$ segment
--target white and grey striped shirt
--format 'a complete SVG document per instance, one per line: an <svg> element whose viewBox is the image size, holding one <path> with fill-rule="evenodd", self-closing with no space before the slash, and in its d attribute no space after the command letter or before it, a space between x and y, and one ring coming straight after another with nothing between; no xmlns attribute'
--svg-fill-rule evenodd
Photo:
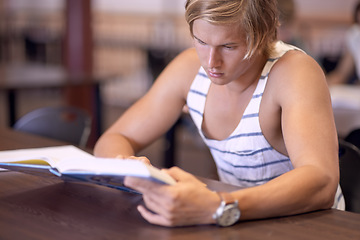
<svg viewBox="0 0 360 240"><path fill-rule="evenodd" d="M263 184L293 169L293 166L288 156L282 154L273 148L265 138L260 127L259 116L260 103L267 83L269 72L278 59L282 57L287 51L294 50L303 51L295 47L279 41L275 46L274 52L265 65L256 88L250 101L246 108L242 117L236 129L232 132L230 136L223 140L219 140L209 139L204 136L202 130L203 115L207 96L211 83L203 68L200 69L192 84L187 97L187 103L190 114L202 138L210 150L217 166L219 178L223 182L244 187L249 187ZM336 196L334 207L344 210L344 202L340 187Z"/></svg>

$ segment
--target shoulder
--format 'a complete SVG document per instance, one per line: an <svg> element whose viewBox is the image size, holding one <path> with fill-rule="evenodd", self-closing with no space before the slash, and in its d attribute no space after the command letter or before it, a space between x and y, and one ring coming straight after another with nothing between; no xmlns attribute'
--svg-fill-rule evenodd
<svg viewBox="0 0 360 240"><path fill-rule="evenodd" d="M182 90L183 94L187 94L187 93L190 88L191 84L198 72L201 66L195 48L190 48L183 51L176 57L172 60L168 66L167 66L159 77L157 81L162 82L169 87L171 86L177 88L177 90Z"/></svg>
<svg viewBox="0 0 360 240"><path fill-rule="evenodd" d="M190 60L198 61L198 58L195 48L189 48L184 50L177 56L180 58Z"/></svg>
<svg viewBox="0 0 360 240"><path fill-rule="evenodd" d="M155 81L147 95L154 98L169 99L180 99L183 101L185 101L187 94L194 79L200 67L200 63L197 56L195 49L190 48L183 51L174 58L166 67L158 77Z"/></svg>
<svg viewBox="0 0 360 240"><path fill-rule="evenodd" d="M200 62L198 58L198 56L195 49L194 48L190 48L183 51L169 64L169 68L173 68L175 70L182 70L186 69L186 72L188 72L191 74L198 71L200 67Z"/></svg>
<svg viewBox="0 0 360 240"><path fill-rule="evenodd" d="M312 77L324 77L323 71L318 63L310 56L303 52L296 50L290 50L281 57L274 66L272 72L277 77L285 76L295 78L298 76L303 77L303 76L312 75Z"/></svg>
<svg viewBox="0 0 360 240"><path fill-rule="evenodd" d="M310 94L317 95L321 93L327 94L328 89L324 73L318 63L310 56L300 51L292 50L283 55L274 65L269 75L269 84L272 91L279 101L288 101L292 99L296 99L298 97L303 97Z"/></svg>
<svg viewBox="0 0 360 240"><path fill-rule="evenodd" d="M189 48L180 52L172 61L169 65L174 65L178 67L185 67L189 68L196 67L193 65L197 65L199 64L199 60L195 49L193 48Z"/></svg>

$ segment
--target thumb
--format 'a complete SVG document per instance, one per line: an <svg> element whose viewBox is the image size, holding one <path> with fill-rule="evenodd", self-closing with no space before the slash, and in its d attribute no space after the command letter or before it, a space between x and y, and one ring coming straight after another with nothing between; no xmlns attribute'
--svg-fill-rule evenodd
<svg viewBox="0 0 360 240"><path fill-rule="evenodd" d="M172 167L169 169L162 169L162 171L166 172L168 174L172 177L177 181L180 180L184 180L188 178L189 176L187 175L191 175L190 176L192 175L188 173L178 167Z"/></svg>
<svg viewBox="0 0 360 240"><path fill-rule="evenodd" d="M205 184L199 180L193 175L183 170L178 167L172 167L172 168L164 170L165 171L178 182L194 182L198 183L202 185L207 185Z"/></svg>

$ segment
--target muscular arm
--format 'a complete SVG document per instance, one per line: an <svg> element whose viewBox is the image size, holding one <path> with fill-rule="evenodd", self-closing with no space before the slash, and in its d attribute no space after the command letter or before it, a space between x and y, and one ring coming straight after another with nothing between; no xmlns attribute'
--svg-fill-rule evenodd
<svg viewBox="0 0 360 240"><path fill-rule="evenodd" d="M281 109L281 129L287 152L295 168L263 185L232 192L233 197L238 199L241 212L241 220L256 219L289 215L327 208L332 206L339 179L337 151L337 139L330 102L330 98L324 76L321 70L313 60L301 53L296 52L285 55L275 66L269 78L272 83L266 87L270 90L271 97L266 99ZM212 215L220 204L220 200L216 193L212 192L188 174L175 167L167 171L179 182L174 186L159 186L143 180L131 178L126 180L126 184L142 192L147 209L140 205L139 210L143 217L150 222L161 225L172 226L213 223Z"/></svg>
<svg viewBox="0 0 360 240"><path fill-rule="evenodd" d="M95 145L94 152L95 156L110 157L114 157L118 155L129 156L133 156L140 150L150 144L168 130L176 121L180 115L186 99L186 95L192 81L200 66L197 59L195 51L192 48L182 53L170 63L155 82L149 92L131 107L103 134Z"/></svg>
<svg viewBox="0 0 360 240"><path fill-rule="evenodd" d="M339 179L338 164L337 138L329 95L325 79L321 70L311 58L299 52L290 52L275 65L268 81L273 81L270 88L274 103L280 107L281 113L281 127L287 152L294 166L293 170L261 186L247 189L233 193L239 200L240 207L243 211L242 219L248 219L270 217L300 213L318 209L328 208L332 206L335 193Z"/></svg>

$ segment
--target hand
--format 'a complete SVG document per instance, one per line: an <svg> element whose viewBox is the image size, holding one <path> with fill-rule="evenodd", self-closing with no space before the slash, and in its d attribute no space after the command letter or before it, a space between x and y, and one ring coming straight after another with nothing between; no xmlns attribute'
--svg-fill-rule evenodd
<svg viewBox="0 0 360 240"><path fill-rule="evenodd" d="M133 156L129 156L127 157L123 155L117 155L116 158L120 159L124 159L137 160L143 162L143 163L151 165L150 160L147 158L143 156L139 157Z"/></svg>
<svg viewBox="0 0 360 240"><path fill-rule="evenodd" d="M143 179L132 177L125 177L125 185L142 193L145 206L138 206L138 210L147 221L154 224L165 226L179 226L205 224L215 223L212 216L220 204L220 199L218 195L207 188L205 184L192 175L176 167L174 167L168 170L164 170L178 182L174 185L165 185Z"/></svg>

